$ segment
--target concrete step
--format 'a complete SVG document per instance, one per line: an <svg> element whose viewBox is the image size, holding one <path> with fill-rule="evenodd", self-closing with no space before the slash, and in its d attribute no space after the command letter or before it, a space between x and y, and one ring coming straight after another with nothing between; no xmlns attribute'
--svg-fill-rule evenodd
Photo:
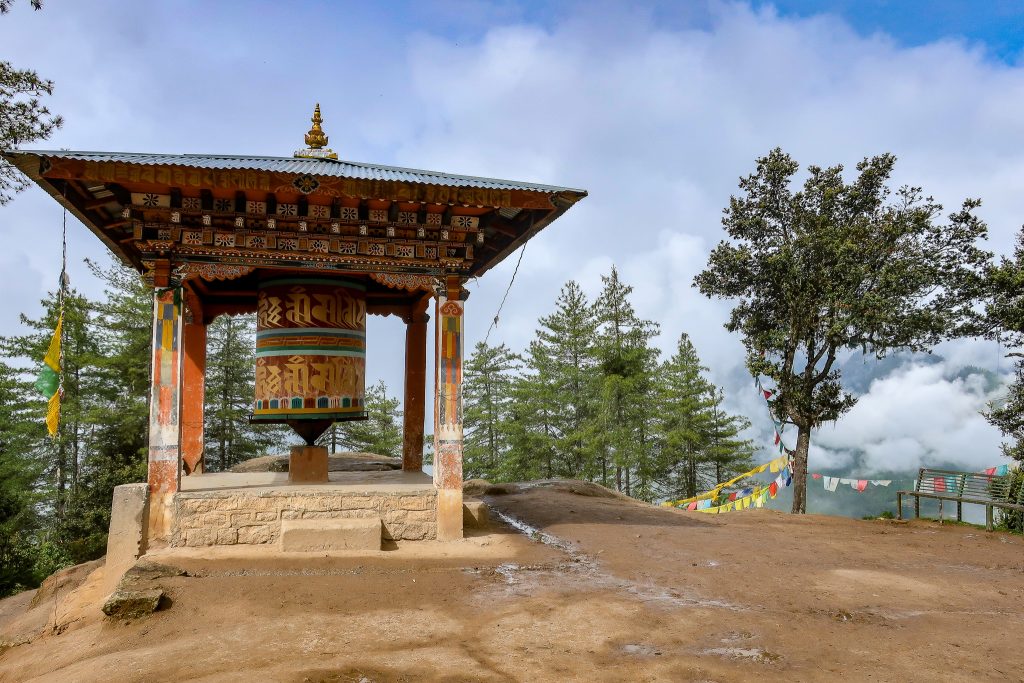
<svg viewBox="0 0 1024 683"><path fill-rule="evenodd" d="M300 520L282 520L281 525L280 543L282 551L303 551L370 550L381 551L383 525L379 517L363 518L312 519Z"/></svg>

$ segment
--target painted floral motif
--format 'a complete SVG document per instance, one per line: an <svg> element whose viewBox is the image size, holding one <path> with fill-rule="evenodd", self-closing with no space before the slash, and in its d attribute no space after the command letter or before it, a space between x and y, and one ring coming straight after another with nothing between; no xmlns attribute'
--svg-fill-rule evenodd
<svg viewBox="0 0 1024 683"><path fill-rule="evenodd" d="M358 209L354 207L341 207L340 212L340 218L344 220L348 220L353 221L358 220Z"/></svg>
<svg viewBox="0 0 1024 683"><path fill-rule="evenodd" d="M202 238L203 236L202 231L182 231L182 243L186 245L202 245L203 241Z"/></svg>
<svg viewBox="0 0 1024 683"><path fill-rule="evenodd" d="M223 233L219 232L214 234L214 246L221 247L235 247L235 235L232 233Z"/></svg>
<svg viewBox="0 0 1024 683"><path fill-rule="evenodd" d="M298 212L297 204L282 203L277 205L277 209L276 213L280 216L296 216Z"/></svg>
<svg viewBox="0 0 1024 683"><path fill-rule="evenodd" d="M310 239L308 245L310 251L322 253L327 253L329 249L329 240L323 239Z"/></svg>
<svg viewBox="0 0 1024 683"><path fill-rule="evenodd" d="M387 222L387 211L382 209L371 209L369 212L369 220L372 222Z"/></svg>
<svg viewBox="0 0 1024 683"><path fill-rule="evenodd" d="M316 178L309 174L305 174L296 178L293 181L292 185L297 189L304 194L308 194L316 190L320 186L320 182Z"/></svg>
<svg viewBox="0 0 1024 683"><path fill-rule="evenodd" d="M309 205L309 216L315 218L325 219L330 217L330 207L322 205Z"/></svg>
<svg viewBox="0 0 1024 683"><path fill-rule="evenodd" d="M247 245L249 248L260 249L266 248L266 240L265 236L259 235L255 235L253 236L249 236L247 241L248 243Z"/></svg>
<svg viewBox="0 0 1024 683"><path fill-rule="evenodd" d="M246 201L246 212L250 214L266 214L266 202L250 201Z"/></svg>
<svg viewBox="0 0 1024 683"><path fill-rule="evenodd" d="M417 221L417 216L416 212L400 211L398 214L398 223L403 224L415 224Z"/></svg>
<svg viewBox="0 0 1024 683"><path fill-rule="evenodd" d="M479 217L467 216L452 216L451 223L452 227L461 228L474 228L478 227L479 221Z"/></svg>
<svg viewBox="0 0 1024 683"><path fill-rule="evenodd" d="M342 254L351 255L355 255L357 252L357 244L353 242L341 242L339 246L339 252Z"/></svg>
<svg viewBox="0 0 1024 683"><path fill-rule="evenodd" d="M183 197L182 200L182 209L186 210L195 211L201 210L201 202L200 198L192 197Z"/></svg>
<svg viewBox="0 0 1024 683"><path fill-rule="evenodd" d="M280 238L277 242L279 249L287 251L293 251L298 249L298 240L293 238Z"/></svg>
<svg viewBox="0 0 1024 683"><path fill-rule="evenodd" d="M395 255L399 257L409 258L413 258L415 255L415 251L414 246L410 245L396 245L395 250Z"/></svg>
<svg viewBox="0 0 1024 683"><path fill-rule="evenodd" d="M368 254L375 256L385 256L385 248L384 244L378 243L372 243L368 245Z"/></svg>
<svg viewBox="0 0 1024 683"><path fill-rule="evenodd" d="M426 216L426 224L429 225L438 226L442 224L442 214L438 213L427 213Z"/></svg>
<svg viewBox="0 0 1024 683"><path fill-rule="evenodd" d="M234 207L234 202L230 199L223 198L215 199L214 206L214 210L221 212L229 212L233 211Z"/></svg>

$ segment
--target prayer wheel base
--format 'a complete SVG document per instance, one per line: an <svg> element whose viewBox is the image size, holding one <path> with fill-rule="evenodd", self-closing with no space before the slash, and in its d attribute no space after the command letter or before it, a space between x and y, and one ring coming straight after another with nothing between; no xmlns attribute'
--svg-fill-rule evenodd
<svg viewBox="0 0 1024 683"><path fill-rule="evenodd" d="M289 483L326 483L328 479L328 455L326 447L310 446L293 446L290 451L289 466Z"/></svg>

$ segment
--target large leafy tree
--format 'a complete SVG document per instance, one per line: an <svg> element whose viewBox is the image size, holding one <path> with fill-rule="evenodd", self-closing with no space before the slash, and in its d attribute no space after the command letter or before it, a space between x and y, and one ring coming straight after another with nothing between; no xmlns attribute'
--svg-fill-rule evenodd
<svg viewBox="0 0 1024 683"><path fill-rule="evenodd" d="M986 322L989 332L1000 336L1011 348L1009 355L1016 359L1014 367L1015 380L1011 383L1005 400L991 406L985 417L1010 440L1003 446L1004 454L1024 463L1024 228L1018 235L1013 258L1004 258L990 269L988 280L990 297L986 312Z"/></svg>
<svg viewBox="0 0 1024 683"><path fill-rule="evenodd" d="M725 328L742 334L750 372L770 377L779 389L773 405L778 418L797 426L793 512L805 513L807 460L812 430L824 422L836 420L856 403L843 388L836 358L847 349L882 356L894 350L925 351L940 340L961 332L976 299L989 254L976 246L988 230L974 212L981 202L969 199L943 222L941 205L911 186L892 191L888 185L896 158L888 154L862 160L851 183L844 180L842 166L823 168L812 165L800 190L792 188L799 164L778 148L758 160L755 172L739 181L740 195L732 197L722 221L729 238L714 249L704 270L694 281L704 295L737 300Z"/></svg>
<svg viewBox="0 0 1024 683"><path fill-rule="evenodd" d="M14 149L23 144L48 138L62 123L61 116L53 115L40 99L53 93L53 81L42 79L32 70L15 68L10 62L0 60L0 150ZM27 179L5 159L0 158L0 206L11 200L14 194L26 188L28 184ZM6 14L13 4L12 0L0 0L0 14ZM42 8L40 0L31 0L30 5L36 9Z"/></svg>

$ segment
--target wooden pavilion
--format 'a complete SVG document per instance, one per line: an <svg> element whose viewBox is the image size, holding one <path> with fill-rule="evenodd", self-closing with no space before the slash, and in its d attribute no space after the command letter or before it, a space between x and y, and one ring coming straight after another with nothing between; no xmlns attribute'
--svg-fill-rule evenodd
<svg viewBox="0 0 1024 683"><path fill-rule="evenodd" d="M53 151L12 151L3 155L77 217L121 259L139 271L154 290L152 378L148 462L150 537L168 536L182 477L203 472L203 423L206 326L219 315L257 312L265 284L297 278L331 292L336 284L358 292L365 314L398 315L406 324L403 470L420 472L422 466L428 309L432 299L436 340L433 485L436 489L436 537L447 540L462 536L462 354L466 280L482 275L584 197L584 190L339 160L328 148L317 105L305 148L288 157ZM282 410L292 400L322 427L348 413L358 419L363 379L357 375L351 397L281 399ZM278 407L274 392L262 397L258 367L256 413ZM312 431L301 421L285 419L307 438ZM299 367L307 383L318 371ZM342 333L357 344L358 330ZM337 353L359 354L357 348Z"/></svg>

